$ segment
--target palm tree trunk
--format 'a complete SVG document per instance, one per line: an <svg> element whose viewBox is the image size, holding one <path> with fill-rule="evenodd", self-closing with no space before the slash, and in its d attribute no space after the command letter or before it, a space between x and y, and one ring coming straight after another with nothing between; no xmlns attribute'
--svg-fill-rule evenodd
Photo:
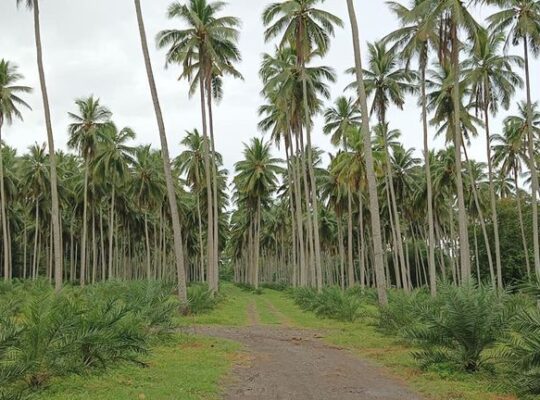
<svg viewBox="0 0 540 400"><path fill-rule="evenodd" d="M361 189L358 190L359 206L359 212L358 217L359 221L359 246L361 246L361 251L359 252L360 264L360 281L361 289L363 290L365 286L366 269L365 262L365 250L366 242L365 244L364 225L363 202Z"/></svg>
<svg viewBox="0 0 540 400"><path fill-rule="evenodd" d="M347 241L348 249L348 287L351 288L354 286L355 282L354 272L353 249L353 223L352 218L353 220L352 209L352 196L351 191L349 187L347 187L348 207L348 211L347 215L348 221L348 237Z"/></svg>
<svg viewBox="0 0 540 400"><path fill-rule="evenodd" d="M51 213L53 229L55 289L58 293L62 287L62 261L61 244L60 219L59 203L57 185L57 179L56 157L49 102L44 70L42 50L39 11L39 0L33 0L33 10L34 20L35 38L39 76L42 95L46 126L49 152L50 173L51 195Z"/></svg>
<svg viewBox="0 0 540 400"><path fill-rule="evenodd" d="M486 149L488 168L490 199L492 220L493 226L495 246L495 258L497 281L497 287L503 290L502 271L499 229L497 207L493 178L493 169L491 153L491 140L489 124L489 113L487 103L487 92L484 101L486 105L484 111L485 124L486 142Z"/></svg>
<svg viewBox="0 0 540 400"><path fill-rule="evenodd" d="M524 39L524 52L525 66L526 84L527 106L527 139L530 165L529 165L532 183L532 195L531 197L533 217L533 239L534 261L536 275L540 278L540 251L539 238L538 215L538 206L537 201L539 185L538 182L538 175L536 163L536 156L534 139L532 125L532 106L530 82L529 55L527 36Z"/></svg>
<svg viewBox="0 0 540 400"><path fill-rule="evenodd" d="M368 189L370 202L373 248L374 265L379 303L385 306L388 302L386 290L386 283L383 259L383 250L381 234L381 229L378 198L373 156L369 122L368 118L362 118L362 128L364 135L364 143L366 163L366 172L368 183ZM354 8L353 0L347 0L348 12L351 24L355 61L355 66L358 97L360 102L362 115L367 116L369 113L367 103L367 98L363 79L360 43L358 24Z"/></svg>
<svg viewBox="0 0 540 400"><path fill-rule="evenodd" d="M177 275L178 291L178 296L183 305L187 305L187 294L184 265L184 257L182 245L182 234L178 212L176 195L174 183L172 175L167 139L160 105L150 59L140 0L134 0L136 10L142 49L151 93L158 126L164 165L164 172L171 215L173 232L174 248Z"/></svg>
<svg viewBox="0 0 540 400"><path fill-rule="evenodd" d="M3 252L3 258L4 278L5 282L10 280L9 257L10 248L9 250L10 243L8 239L7 226L6 200L5 193L4 177L3 156L2 130L3 122L3 117L0 113L0 198L0 202L2 226Z"/></svg>
<svg viewBox="0 0 540 400"><path fill-rule="evenodd" d="M302 210L299 165L299 155L296 154L293 165L293 174L295 195L294 196L296 204L296 220L299 243L300 263L300 286L304 288L307 284L307 272L304 236ZM288 132L289 138L289 143L291 143L291 150L292 148L292 144L291 131Z"/></svg>
<svg viewBox="0 0 540 400"><path fill-rule="evenodd" d="M205 282L204 256L203 243L202 222L200 204L200 194L198 193L196 194L197 198L197 205L198 227L198 235L200 255L200 278L201 282Z"/></svg>
<svg viewBox="0 0 540 400"><path fill-rule="evenodd" d="M345 256L343 233L341 218L338 214L337 219L338 239L339 253L339 257L340 261L339 265L340 271L340 286L344 291L345 287L345 271L344 267L345 261Z"/></svg>
<svg viewBox="0 0 540 400"><path fill-rule="evenodd" d="M313 280L315 274L316 276L315 268L313 268L314 254L314 239L312 215L308 211L308 215L306 216L308 240L308 250L307 254L308 266L312 266L308 270L309 275L311 279L312 283L314 283ZM301 171L303 180L304 190L304 199L306 206L306 210L310 210L310 190L308 181L308 177L306 171L306 160L304 156L304 151L303 141L299 150L300 158L302 165ZM302 136L302 132L299 135L300 139Z"/></svg>
<svg viewBox="0 0 540 400"><path fill-rule="evenodd" d="M518 172L516 168L514 168L514 181L516 193L516 198L520 228L526 264L527 276L530 281L531 277L531 272L528 247L526 237L524 226L522 209L521 202L521 193L519 187Z"/></svg>
<svg viewBox="0 0 540 400"><path fill-rule="evenodd" d="M92 284L95 284L97 279L97 251L96 238L95 217L95 209L92 209Z"/></svg>
<svg viewBox="0 0 540 400"><path fill-rule="evenodd" d="M307 153L308 171L311 184L311 196L313 224L314 261L316 281L316 286L318 290L322 290L322 273L320 247L319 220L318 197L317 198L316 181L314 171L312 151L311 132L311 125L309 107L307 96L307 78L305 74L305 62L302 66L304 75L303 84L303 98L304 110L307 121L306 122ZM310 217L308 214L308 224L310 224Z"/></svg>
<svg viewBox="0 0 540 400"><path fill-rule="evenodd" d="M212 168L210 162L210 140L208 134L205 97L205 88L203 80L199 78L200 84L201 116L202 120L204 144L204 154L205 172L207 200L207 252L208 274L208 284L211 291L215 291L215 276L214 269L215 265L214 260L214 233L213 222L214 218L213 211L213 202L211 176Z"/></svg>
<svg viewBox="0 0 540 400"><path fill-rule="evenodd" d="M297 280L297 275L298 267L296 250L297 248L296 227L295 220L294 193L295 191L293 186L294 184L294 179L292 175L291 160L289 154L289 146L293 146L290 142L285 144L285 149L286 157L287 169L289 184L289 204L291 215L291 225L292 235L291 239L292 251L293 266L292 277L292 286L296 288Z"/></svg>
<svg viewBox="0 0 540 400"><path fill-rule="evenodd" d="M424 154L424 160L426 180L427 192L428 224L429 236L428 249L429 255L428 259L429 263L429 278L430 292L433 297L435 297L437 293L437 280L436 273L435 250L435 235L433 209L433 192L431 172L429 146L428 120L427 115L426 75L426 63L424 60L421 67L421 92L423 132Z"/></svg>
<svg viewBox="0 0 540 400"><path fill-rule="evenodd" d="M36 276L36 272L38 268L38 247L39 225L39 212L38 201L36 198L35 215L35 230L34 241L33 262L32 273L32 277L34 280Z"/></svg>
<svg viewBox="0 0 540 400"><path fill-rule="evenodd" d="M478 194L476 187L476 183L472 179L473 174L471 168L465 145L463 144L463 149L468 170L469 174L471 177L471 187L473 194L475 205L478 212L480 224L481 224L482 233L484 237L489 268L490 272L491 282L494 288L497 287L495 272L493 262L490 242L485 223L485 220L479 199Z"/></svg>
<svg viewBox="0 0 540 400"><path fill-rule="evenodd" d="M259 265L260 241L261 237L260 236L261 214L261 200L259 197L257 200L256 220L255 224L256 228L255 242L254 261L254 286L257 290L259 286Z"/></svg>
<svg viewBox="0 0 540 400"><path fill-rule="evenodd" d="M109 257L108 264L108 275L109 279L113 279L113 249L114 229L115 225L114 221L115 201L115 187L114 182L112 186L111 201L110 211L109 224L109 250L108 259Z"/></svg>
<svg viewBox="0 0 540 400"><path fill-rule="evenodd" d="M89 167L87 159L85 162L85 167L83 202L83 208L82 229L81 236L82 234L81 243L81 263L80 286L83 287L85 286L86 267L86 259L87 251L86 253L87 231L87 213L88 191Z"/></svg>
<svg viewBox="0 0 540 400"><path fill-rule="evenodd" d="M452 58L454 81L452 92L454 112L453 119L454 117L455 159L455 169L458 203L458 220L460 248L461 275L462 283L468 282L471 276L470 255L470 248L468 238L468 225L463 187L462 174L461 149L461 128L459 88L460 82L459 48L460 44L457 35L457 25L452 15L452 25L451 29L452 39Z"/></svg>
<svg viewBox="0 0 540 400"><path fill-rule="evenodd" d="M105 257L105 253L104 236L103 223L102 208L100 207L100 235L101 257L101 279L102 281L106 281L106 273L105 266L106 268Z"/></svg>
<svg viewBox="0 0 540 400"><path fill-rule="evenodd" d="M214 250L213 258L214 262L213 271L214 275L213 279L214 285L214 291L217 291L219 286L219 222L218 197L217 177L218 173L218 169L216 157L214 133L213 115L212 98L211 81L208 80L207 98L208 106L208 116L210 137L211 149L212 179L213 209L213 252Z"/></svg>
<svg viewBox="0 0 540 400"><path fill-rule="evenodd" d="M147 276L147 280L151 281L151 254L150 243L148 225L148 216L146 211L145 213L145 231L146 253L146 261L147 263L146 268Z"/></svg>

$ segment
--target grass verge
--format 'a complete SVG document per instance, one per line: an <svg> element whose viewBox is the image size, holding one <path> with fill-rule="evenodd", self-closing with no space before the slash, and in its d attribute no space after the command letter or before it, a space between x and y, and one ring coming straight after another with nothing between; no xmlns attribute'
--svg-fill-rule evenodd
<svg viewBox="0 0 540 400"><path fill-rule="evenodd" d="M191 400L209 400L218 398L220 380L230 369L240 346L230 341L196 337L189 335L178 334L165 344L153 348L150 357L146 360L148 367L140 367L132 365L124 365L102 373L58 379L50 388L43 391L34 397L37 400L89 400L93 399L108 400L170 400L174 399Z"/></svg>

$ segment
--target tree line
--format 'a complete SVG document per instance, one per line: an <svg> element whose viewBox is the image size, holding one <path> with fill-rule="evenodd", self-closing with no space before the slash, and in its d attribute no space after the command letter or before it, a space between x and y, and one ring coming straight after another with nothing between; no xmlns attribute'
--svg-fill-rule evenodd
<svg viewBox="0 0 540 400"><path fill-rule="evenodd" d="M56 152L43 64L38 0L16 1L33 11L38 65L48 139L47 147L36 145L21 157L4 144L0 161L3 272L6 279L47 274L59 290L66 279L83 284L111 278L164 278L177 280L179 300L186 301L186 281L205 280L213 292L218 291L219 273L230 271L234 279L257 287L262 282L321 288L326 285L377 287L380 303L386 303L386 288L393 285L406 291L426 284L435 296L439 279L463 285L475 277L499 287L540 274L537 150L540 114L531 94L530 61L540 48L540 2L536 0L499 0L475 2L497 9L486 21L477 21L462 1L416 0L406 6L399 2L387 2L401 27L368 46L364 59L353 0L346 0L353 46L349 54L351 83L340 98L330 100L330 85L336 81L336 71L323 63L336 30L347 25L338 17L325 10L323 0L285 0L269 5L262 14L266 42L275 46L261 60L260 75L265 103L260 109L260 131L269 132L273 143L284 148L284 160L274 157L271 143L257 138L246 144L243 159L235 165L233 209L228 213L227 172L216 149L213 110L222 98L224 78L243 79L238 70L240 19L223 14L227 3L198 0L171 3L167 13L176 27L158 32L156 46L166 50L166 62L180 70L180 78L189 81L189 94L199 93L202 126L184 136L185 153L171 161L159 98L155 84L140 0L134 0L142 50L162 150L133 146L134 131L114 126L111 112L94 97L78 99L70 113L69 145L77 154ZM31 89L20 84L22 77L12 63L4 60L0 65L0 127L27 112L24 97ZM390 106L400 107L416 96L422 119L423 159L399 142L400 133L386 115ZM519 241L514 239L512 249L519 248L511 273L502 249L506 231L499 214L509 204L519 222ZM325 117L323 129L337 149L326 166L322 152L311 144L317 115ZM487 138L485 165L468 158L468 146L478 134ZM507 116L502 126L490 127L492 118L519 101L519 114ZM430 146L432 136L443 135L447 146L435 152ZM522 55L509 54L510 46L520 46ZM516 99L517 89L525 88L526 99Z"/></svg>

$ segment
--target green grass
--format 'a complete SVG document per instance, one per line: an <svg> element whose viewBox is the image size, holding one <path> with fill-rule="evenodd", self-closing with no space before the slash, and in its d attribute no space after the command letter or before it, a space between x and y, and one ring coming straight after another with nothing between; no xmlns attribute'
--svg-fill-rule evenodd
<svg viewBox="0 0 540 400"><path fill-rule="evenodd" d="M152 349L152 355L145 361L149 364L147 368L131 365L127 365L98 374L71 377L53 382L50 388L36 395L35 400L89 400L93 399L108 400L177 400L203 400L217 399L220 380L230 369L240 345L227 341L178 334L174 336L171 342Z"/></svg>
<svg viewBox="0 0 540 400"><path fill-rule="evenodd" d="M236 326L244 326L248 324L247 313L247 307L249 303L253 301L254 296L247 291L241 289L231 284L226 283L221 286L221 294L223 298L214 309L209 313L178 318L177 323L182 326L193 325L213 325Z"/></svg>
<svg viewBox="0 0 540 400"><path fill-rule="evenodd" d="M347 349L386 368L428 399L437 400L507 400L517 398L506 393L496 377L483 374L472 375L441 370L421 371L411 355L412 348L394 338L384 335L375 328L376 307L368 307L368 316L353 323L322 319L309 312L303 312L286 293L265 289L262 295L256 295L229 284L224 284L222 290L225 296L215 310L205 315L183 317L179 319L181 325L203 324L208 325L244 326L248 324L247 307L255 303L261 324L275 326L282 324L300 328L314 329L320 332L327 343ZM176 400L217 399L220 382L230 369L238 353L239 345L228 341L181 335L176 335L171 343L153 348L148 359L149 368L126 365L99 374L56 380L50 388L36 396L35 400L88 400L92 399L109 400Z"/></svg>

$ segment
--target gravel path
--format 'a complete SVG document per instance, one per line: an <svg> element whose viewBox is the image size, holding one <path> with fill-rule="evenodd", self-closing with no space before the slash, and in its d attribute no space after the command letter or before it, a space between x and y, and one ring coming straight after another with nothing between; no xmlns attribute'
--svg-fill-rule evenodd
<svg viewBox="0 0 540 400"><path fill-rule="evenodd" d="M229 327L213 326L192 328L192 333L234 340L244 345L246 363L236 366L229 385L224 390L224 400L392 400L421 400L422 398L408 389L405 384L370 362L358 358L347 351L324 344L319 333L308 330L299 330L287 327L261 326L254 302L248 308L249 327Z"/></svg>

